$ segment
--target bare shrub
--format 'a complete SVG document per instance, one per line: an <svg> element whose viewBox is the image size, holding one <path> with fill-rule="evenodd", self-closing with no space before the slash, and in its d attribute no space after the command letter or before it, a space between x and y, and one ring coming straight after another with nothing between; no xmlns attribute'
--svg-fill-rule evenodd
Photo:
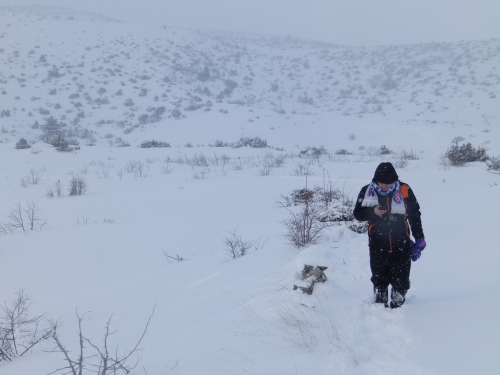
<svg viewBox="0 0 500 375"><path fill-rule="evenodd" d="M86 369L99 375L124 375L131 374L139 363L141 357L137 356L139 349L139 346L146 334L149 325L154 313L154 309L150 316L140 337L132 349L124 351L120 355L119 346L118 344L114 350L111 347L111 336L117 332L111 329L112 317L109 318L104 329L102 340L100 345L86 336L83 331L83 321L88 313L86 313L81 316L76 312L78 323L78 349L76 357L71 357L71 353L63 342L57 332L61 324L57 321L50 321L51 327L51 339L57 347L52 351L62 353L66 363L65 367L56 370L52 373L62 372L73 375L82 375ZM89 349L93 354L88 353ZM135 357L135 362L131 360Z"/></svg>
<svg viewBox="0 0 500 375"><path fill-rule="evenodd" d="M147 176L147 172L149 168L142 161L138 160L130 160L125 167L125 171L129 173L134 174L135 177L145 177Z"/></svg>
<svg viewBox="0 0 500 375"><path fill-rule="evenodd" d="M69 190L69 195L72 196L77 196L85 194L88 190L88 184L84 177L78 176L73 176L70 181Z"/></svg>
<svg viewBox="0 0 500 375"><path fill-rule="evenodd" d="M173 260L175 260L179 262L183 261L187 260L186 259L182 257L177 254L176 255L175 257L170 255L169 254L169 253L162 249L165 258L169 263Z"/></svg>
<svg viewBox="0 0 500 375"><path fill-rule="evenodd" d="M461 136L457 136L453 138L451 142L453 144L458 144L460 142L465 140L465 138Z"/></svg>
<svg viewBox="0 0 500 375"><path fill-rule="evenodd" d="M283 166L287 157L287 155L285 154L279 154L274 157L274 163L275 167L279 168L279 167Z"/></svg>
<svg viewBox="0 0 500 375"><path fill-rule="evenodd" d="M24 178L21 178L21 186L25 188L31 185L37 185L41 179L41 175L40 171L37 170L32 168L29 175Z"/></svg>
<svg viewBox="0 0 500 375"><path fill-rule="evenodd" d="M209 178L210 174L210 169L207 168L193 174L193 179L197 179L195 180L201 179L201 180Z"/></svg>
<svg viewBox="0 0 500 375"><path fill-rule="evenodd" d="M32 231L41 230L46 223L47 220L44 220L39 217L39 213L40 209L33 201L27 201L25 208L18 202L11 210L8 216L10 220L5 226L7 228L12 232L18 229L20 229L25 232L28 231Z"/></svg>
<svg viewBox="0 0 500 375"><path fill-rule="evenodd" d="M402 168L406 168L408 164L408 160L403 158L400 155L396 155L393 162L394 166L394 167L399 169Z"/></svg>
<svg viewBox="0 0 500 375"><path fill-rule="evenodd" d="M267 152L264 156L262 163L262 165L263 169L258 173L262 176L266 176L270 175L270 173L274 168L281 167L284 163L286 159L286 154L280 154L276 156L271 152Z"/></svg>
<svg viewBox="0 0 500 375"><path fill-rule="evenodd" d="M381 154L380 149L377 149L373 147L368 147L365 151L366 155L371 156L369 157L374 157L382 155Z"/></svg>
<svg viewBox="0 0 500 375"><path fill-rule="evenodd" d="M334 225L334 223L322 221L324 207L316 197L312 194L312 198L306 200L304 204L299 210L287 208L290 217L280 221L285 227L287 232L285 236L289 241L297 247L302 247L308 244L313 243L320 237L320 233L325 229Z"/></svg>
<svg viewBox="0 0 500 375"><path fill-rule="evenodd" d="M313 175L313 172L312 165L314 161L313 159L307 159L306 161L302 163L300 162L296 164L296 168L292 171L292 174L298 176L308 176Z"/></svg>
<svg viewBox="0 0 500 375"><path fill-rule="evenodd" d="M16 298L9 304L5 303L1 308L2 312L0 316L0 365L4 362L11 362L16 358L21 357L30 351L36 345L50 338L52 333L51 329L42 325L42 321L46 315L31 316L29 312L31 305L31 299L21 288L16 294Z"/></svg>
<svg viewBox="0 0 500 375"><path fill-rule="evenodd" d="M173 167L168 163L165 164L167 165L162 166L162 173L167 174L171 174L175 168Z"/></svg>
<svg viewBox="0 0 500 375"><path fill-rule="evenodd" d="M233 161L231 167L234 170L242 170L243 168L243 164L242 160L238 159L238 160Z"/></svg>
<svg viewBox="0 0 500 375"><path fill-rule="evenodd" d="M255 241L247 241L243 240L241 236L237 234L237 228L235 228L233 232L226 231L229 235L223 238L221 238L223 247L226 253L231 259L235 259L242 256L246 255L250 249L258 246L259 239Z"/></svg>
<svg viewBox="0 0 500 375"><path fill-rule="evenodd" d="M47 197L52 198L57 195L57 197L61 197L62 195L62 185L60 180L57 180L54 184L53 188L49 187L48 189L47 187L46 196L49 196Z"/></svg>
<svg viewBox="0 0 500 375"><path fill-rule="evenodd" d="M55 192L58 197L61 197L62 195L62 185L60 180L57 180L54 184L54 186Z"/></svg>
<svg viewBox="0 0 500 375"><path fill-rule="evenodd" d="M55 195L51 187L48 187L46 191L46 196L49 198L53 198Z"/></svg>
<svg viewBox="0 0 500 375"><path fill-rule="evenodd" d="M419 160L419 158L416 152L416 151L411 148L410 149L410 150L403 149L398 155L401 159L408 160Z"/></svg>
<svg viewBox="0 0 500 375"><path fill-rule="evenodd" d="M206 167L210 166L207 158L203 153L197 154L199 153L195 153L195 154L191 159L187 159L186 163L191 166Z"/></svg>
<svg viewBox="0 0 500 375"><path fill-rule="evenodd" d="M444 169L445 170L449 170L451 165L450 161L449 160L446 155L446 154L443 153L439 156L438 161L438 165Z"/></svg>

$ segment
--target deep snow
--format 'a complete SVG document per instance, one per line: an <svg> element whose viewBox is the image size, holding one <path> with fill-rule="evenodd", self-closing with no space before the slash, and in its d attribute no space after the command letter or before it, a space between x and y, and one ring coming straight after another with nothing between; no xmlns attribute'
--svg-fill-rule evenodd
<svg viewBox="0 0 500 375"><path fill-rule="evenodd" d="M9 223L8 213L16 203L35 202L46 224L40 231L17 232L1 235L0 260L3 267L0 279L0 299L9 303L20 288L32 297L32 314L41 313L63 322L59 334L74 354L78 345L76 313L92 312L84 323L85 335L99 341L108 318L113 314L114 342L122 351L133 347L155 305L155 312L142 345L141 362L135 372L151 374L407 374L496 374L500 368L498 353L500 333L498 292L500 257L496 238L500 205L500 175L487 170L485 163L470 163L463 167L444 167L438 161L454 137L462 136L476 146L484 145L491 156L500 155L498 100L481 102L482 108L462 108L463 98L444 99L451 111L415 116L411 110L349 117L316 105L313 114L280 115L268 109L215 103L211 112L194 112L182 120L166 119L123 136L132 143L132 147L111 147L102 136L119 130L113 125L87 126L98 133L96 146L81 145L81 150L62 154L43 142L34 143L29 150L13 149L20 135L34 142L41 134L19 115L0 118L0 125L10 129L0 146L2 199L0 203L0 222ZM395 161L395 155L368 156L369 147L379 148L383 144L396 152L413 149L420 158L397 170L401 179L412 187L420 203L427 246L421 258L413 264L407 302L401 309L389 310L372 304L366 234L356 234L342 225L326 230L318 243L299 250L287 243L281 222L289 213L275 203L280 195L305 186L306 178L292 173L305 158L297 156L302 147L323 145L331 154L313 162L313 175L307 177L307 186L322 185L325 170L338 187L353 196L369 181L380 161ZM12 362L0 364L0 374L46 374L66 365L62 354L44 352L54 346L49 343ZM312 297L293 290L304 264L328 266L326 284L316 285ZM222 246L222 238L235 229L245 239L259 241L259 247L243 257L231 261ZM271 146L282 149L220 148L206 146L216 140L234 141L243 135L264 137ZM72 175L84 176L90 187L86 195L67 197L67 184ZM288 155L284 165L262 177L263 159L266 153ZM168 140L174 147L159 149L142 149L137 146L144 139ZM202 167L178 163L196 155L220 159ZM127 163L140 160L146 168L142 177L126 172ZM64 197L47 198L46 191L59 179L63 185ZM23 188L19 182L33 170L41 175L39 183ZM350 150L354 155L334 155L339 148ZM181 262L165 258L165 253L187 259ZM98 109L111 119L116 110ZM221 108L230 108L228 115L216 112ZM223 167L222 154L231 159ZM248 116L261 117L249 124ZM196 147L182 147L189 141Z"/></svg>

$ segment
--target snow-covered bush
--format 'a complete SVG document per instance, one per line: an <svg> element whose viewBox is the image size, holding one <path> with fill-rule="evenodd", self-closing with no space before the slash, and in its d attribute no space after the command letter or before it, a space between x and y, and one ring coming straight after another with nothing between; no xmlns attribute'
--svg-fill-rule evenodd
<svg viewBox="0 0 500 375"><path fill-rule="evenodd" d="M477 148L473 147L471 143L467 143L460 146L456 143L451 145L445 154L445 155L453 166L461 166L468 162L480 161L485 162L488 158L485 147L478 146Z"/></svg>
<svg viewBox="0 0 500 375"><path fill-rule="evenodd" d="M248 137L241 137L238 142L233 146L236 148L244 147L259 148L264 148L268 147L267 141L266 140L259 137L252 137L254 138Z"/></svg>
<svg viewBox="0 0 500 375"><path fill-rule="evenodd" d="M379 154L382 155L392 154L391 153L391 151L384 145L382 145L379 150Z"/></svg>
<svg viewBox="0 0 500 375"><path fill-rule="evenodd" d="M349 152L348 150L341 148L343 149L339 149L335 151L335 154L338 155L352 155L352 152Z"/></svg>
<svg viewBox="0 0 500 375"><path fill-rule="evenodd" d="M70 147L70 142L60 135L58 137L53 139L50 143L51 145L55 147L57 151L64 152L69 152L73 151L73 147Z"/></svg>
<svg viewBox="0 0 500 375"><path fill-rule="evenodd" d="M491 157L487 162L488 168L489 170L500 171L500 155L496 157Z"/></svg>
<svg viewBox="0 0 500 375"><path fill-rule="evenodd" d="M304 157L312 157L319 158L319 157L327 154L328 152L325 148L324 146L317 147L313 147L309 146L304 148L299 152L299 156Z"/></svg>
<svg viewBox="0 0 500 375"><path fill-rule="evenodd" d="M48 71L47 76L48 79L55 78L59 78L63 76L64 75L60 73L58 68L55 65Z"/></svg>
<svg viewBox="0 0 500 375"><path fill-rule="evenodd" d="M27 139L21 138L20 138L18 142L16 144L15 148L18 149L24 149L31 148L31 147L26 140Z"/></svg>
<svg viewBox="0 0 500 375"><path fill-rule="evenodd" d="M118 147L130 147L130 143L126 141L125 141L120 138L119 140L115 140L115 146Z"/></svg>
<svg viewBox="0 0 500 375"><path fill-rule="evenodd" d="M134 101L130 98L129 98L125 100L124 105L124 106L129 107L134 106Z"/></svg>
<svg viewBox="0 0 500 375"><path fill-rule="evenodd" d="M169 143L162 141L150 140L152 141L143 141L140 146L142 148L158 148L171 147Z"/></svg>
<svg viewBox="0 0 500 375"><path fill-rule="evenodd" d="M347 227L354 232L358 233L359 234L366 233L368 230L368 226L369 226L367 221L365 222L361 222L354 219L353 221L347 222Z"/></svg>
<svg viewBox="0 0 500 375"><path fill-rule="evenodd" d="M182 115L182 114L179 109L176 108L171 111L171 116L177 119L181 117Z"/></svg>
<svg viewBox="0 0 500 375"><path fill-rule="evenodd" d="M210 144L207 146L212 147L232 147L233 145L233 144L226 142L225 142L221 140L217 140L213 143L215 144Z"/></svg>
<svg viewBox="0 0 500 375"><path fill-rule="evenodd" d="M314 102L313 98L309 97L307 93L308 92L304 92L304 95L298 97L298 102L305 104L312 105L314 104Z"/></svg>
<svg viewBox="0 0 500 375"><path fill-rule="evenodd" d="M321 221L334 222L350 222L354 220L353 212L354 206L354 202L352 198L342 194L342 197L333 200L328 205L323 211L320 217Z"/></svg>

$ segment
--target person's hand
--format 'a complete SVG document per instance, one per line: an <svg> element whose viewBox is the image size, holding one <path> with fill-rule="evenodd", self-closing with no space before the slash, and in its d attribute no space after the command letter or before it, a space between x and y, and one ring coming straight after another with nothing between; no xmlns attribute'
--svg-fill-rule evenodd
<svg viewBox="0 0 500 375"><path fill-rule="evenodd" d="M414 247L412 251L411 259L414 262L420 258L421 254L421 252L425 249L426 245L426 242L424 238L418 238L420 239L416 239Z"/></svg>
<svg viewBox="0 0 500 375"><path fill-rule="evenodd" d="M382 208L381 206L377 205L376 207L375 205L374 212L375 214L380 216L381 215L385 214L387 211L387 210Z"/></svg>

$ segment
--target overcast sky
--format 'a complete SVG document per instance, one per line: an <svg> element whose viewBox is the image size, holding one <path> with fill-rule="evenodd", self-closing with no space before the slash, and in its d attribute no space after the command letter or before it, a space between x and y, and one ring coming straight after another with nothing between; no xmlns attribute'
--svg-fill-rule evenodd
<svg viewBox="0 0 500 375"><path fill-rule="evenodd" d="M256 32L260 33L286 35L350 45L378 45L467 40L494 37L500 37L500 0L0 0L0 5L55 5L97 12L119 19L189 28L202 28Z"/></svg>

